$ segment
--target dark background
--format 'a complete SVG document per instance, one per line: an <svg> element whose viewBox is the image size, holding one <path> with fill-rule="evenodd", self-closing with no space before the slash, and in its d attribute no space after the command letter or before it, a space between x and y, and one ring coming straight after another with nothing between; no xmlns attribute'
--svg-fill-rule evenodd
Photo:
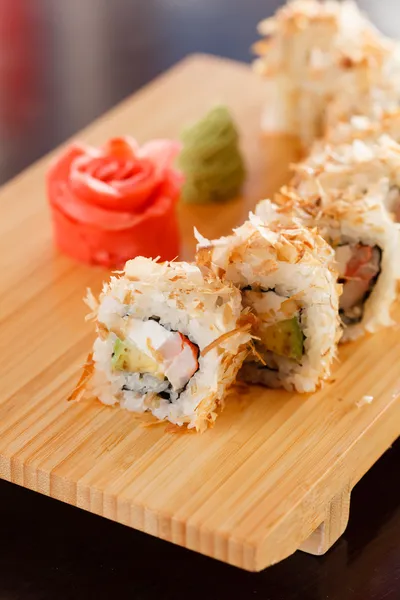
<svg viewBox="0 0 400 600"><path fill-rule="evenodd" d="M250 46L257 38L256 23L272 13L284 2L280 0L0 0L0 184L5 181L78 131L114 105L186 55L195 52L207 52L251 62ZM400 0L359 0L359 4L366 9L377 24L386 32L400 37Z"/></svg>
<svg viewBox="0 0 400 600"><path fill-rule="evenodd" d="M0 482L0 600L68 600L119 598L170 600L205 598L211 600L259 598L265 600L400 600L400 446L399 441L374 467L355 488L352 497L350 524L343 537L326 556L318 558L300 553L259 574L246 573L4 482ZM208 52L250 62L249 47L256 38L255 25L260 19L271 14L281 2L273 0L0 0L0 182L4 182L181 58L193 52ZM400 2L396 0L365 0L361 3L385 31L393 35L400 33Z"/></svg>

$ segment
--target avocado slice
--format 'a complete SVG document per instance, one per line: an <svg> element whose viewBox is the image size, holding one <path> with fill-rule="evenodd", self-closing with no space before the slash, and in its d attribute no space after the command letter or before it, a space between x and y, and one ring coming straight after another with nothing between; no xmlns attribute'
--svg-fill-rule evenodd
<svg viewBox="0 0 400 600"><path fill-rule="evenodd" d="M164 378L161 365L158 364L156 360L145 354L133 345L127 342L117 338L114 343L112 359L111 362L113 371L121 371L145 373L149 373L161 379Z"/></svg>
<svg viewBox="0 0 400 600"><path fill-rule="evenodd" d="M129 353L129 348L126 342L122 341L121 339L117 338L114 344L112 357L111 362L112 368L115 370L121 371L125 369L127 361L127 357Z"/></svg>
<svg viewBox="0 0 400 600"><path fill-rule="evenodd" d="M296 317L281 321L264 329L262 333L261 340L266 349L278 355L299 361L301 360L304 350L304 336L300 326L298 318Z"/></svg>

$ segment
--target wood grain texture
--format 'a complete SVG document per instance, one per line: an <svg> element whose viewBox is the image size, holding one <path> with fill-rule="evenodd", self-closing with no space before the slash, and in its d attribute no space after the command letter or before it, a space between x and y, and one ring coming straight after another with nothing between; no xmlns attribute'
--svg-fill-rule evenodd
<svg viewBox="0 0 400 600"><path fill-rule="evenodd" d="M94 337L90 325L84 323L85 308L81 300L88 285L97 291L108 272L75 264L54 250L44 190L44 174L49 161L48 156L3 188L0 197L0 324L1 328L0 477L248 570L259 570L286 557L302 546L307 551L322 553L339 537L347 523L350 490L400 434L400 351L398 327L343 347L334 374L335 381L311 396L257 388L237 388L230 394L226 408L213 429L202 435L166 433L165 426L147 427L134 415L93 402L66 403ZM258 123L264 92L263 85L246 66L205 56L191 57L82 132L79 138L98 145L113 135L132 134L141 142L156 137L177 137L182 127L201 116L216 102L228 103L239 125L249 173L244 196L220 206L180 206L180 220L183 236L182 257L191 259L194 249L193 224L206 236L215 237L240 224L258 200L273 193L287 178L289 162L297 157L292 140L260 138ZM367 394L375 397L372 403L360 407L356 404Z"/></svg>
<svg viewBox="0 0 400 600"><path fill-rule="evenodd" d="M348 485L342 491L332 498L332 500L327 504L323 522L300 547L299 549L305 552L317 555L322 555L337 541L344 532L348 524L350 504L350 497L351 491Z"/></svg>

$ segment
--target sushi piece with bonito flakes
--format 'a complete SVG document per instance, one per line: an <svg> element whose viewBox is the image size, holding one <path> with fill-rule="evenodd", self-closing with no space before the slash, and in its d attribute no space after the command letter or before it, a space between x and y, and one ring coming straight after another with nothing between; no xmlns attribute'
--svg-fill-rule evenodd
<svg viewBox="0 0 400 600"><path fill-rule="evenodd" d="M259 58L254 62L254 70L265 78L267 102L262 121L262 127L265 132L288 133L299 136L305 148L323 132L329 105L339 96L341 103L330 115L331 123L336 115L351 114L352 107L372 89L384 87L398 70L399 63L395 43L384 37L359 10L355 2L348 0L341 2L330 0L292 0L278 10L275 16L259 23L259 32L265 38L255 44L254 49Z"/></svg>
<svg viewBox="0 0 400 600"><path fill-rule="evenodd" d="M393 220L400 223L400 145L388 136L383 135L375 140L364 140L356 139L350 143L336 144L321 142L316 142L310 155L302 162L292 167L295 172L292 185L297 188L300 196L308 197L318 195L321 186L327 195L331 193L335 194L339 191L350 191L355 201L369 194L370 190L380 191L381 202Z"/></svg>
<svg viewBox="0 0 400 600"><path fill-rule="evenodd" d="M384 327L392 326L391 309L395 299L398 275L399 233L398 225L391 218L382 201L383 193L388 189L384 180L371 187L361 196L355 193L353 188L326 191L321 185L312 193L306 194L294 188L283 188L275 198L280 215L293 214L307 227L316 228L321 236L330 244L335 252L336 263L339 274L339 281L343 286L343 292L340 298L339 312L344 328L343 341L353 340L368 332L373 333ZM255 210L261 217L264 213L264 207L262 203Z"/></svg>
<svg viewBox="0 0 400 600"><path fill-rule="evenodd" d="M182 262L160 263L140 256L126 263L124 271L114 276L104 286L98 302L89 292L87 300L97 324L97 333L86 388L103 403L120 407L138 413L149 411L158 419L202 431L213 423L222 404L226 389L233 382L248 350L251 315L243 312L240 292L227 282L222 282L211 274L204 275L197 266Z"/></svg>
<svg viewBox="0 0 400 600"><path fill-rule="evenodd" d="M333 264L334 254L331 248L315 231L307 229L289 215L280 215L271 201L264 201L262 217L250 214L249 219L230 236L210 241L198 234L197 262L203 269L209 269L219 276L226 282L231 282L241 290L244 306L249 307L256 318L253 327L253 352L246 360L239 374L240 378L248 382L306 392L313 392L323 380L329 378L340 333L338 313L338 299L340 290Z"/></svg>

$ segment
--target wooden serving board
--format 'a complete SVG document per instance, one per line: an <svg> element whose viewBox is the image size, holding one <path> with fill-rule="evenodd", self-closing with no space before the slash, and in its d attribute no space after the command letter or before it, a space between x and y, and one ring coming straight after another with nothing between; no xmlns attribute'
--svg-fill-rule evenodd
<svg viewBox="0 0 400 600"><path fill-rule="evenodd" d="M300 549L319 554L325 552L343 532L348 520L351 489L400 434L400 348L398 327L342 348L333 381L315 395L300 395L254 387L234 389L215 427L202 435L169 433L164 425L148 428L135 415L88 400L75 404L66 402L93 340L92 326L83 322L86 311L82 298L88 285L97 291L108 272L79 265L58 253L53 246L44 188L44 175L49 161L48 156L3 188L0 197L0 347L0 476L7 480L248 570L260 570ZM291 140L261 138L258 119L264 100L262 82L244 65L205 56L195 56L188 59L82 132L79 138L98 145L111 136L133 134L140 142L156 137L177 137L182 127L201 116L217 102L228 104L239 124L249 175L244 197L225 204L180 206L184 259L194 256L193 224L208 238L224 234L243 221L258 200L273 193L288 177L288 161L296 159L296 150ZM374 396L372 403L362 405L363 395Z"/></svg>

